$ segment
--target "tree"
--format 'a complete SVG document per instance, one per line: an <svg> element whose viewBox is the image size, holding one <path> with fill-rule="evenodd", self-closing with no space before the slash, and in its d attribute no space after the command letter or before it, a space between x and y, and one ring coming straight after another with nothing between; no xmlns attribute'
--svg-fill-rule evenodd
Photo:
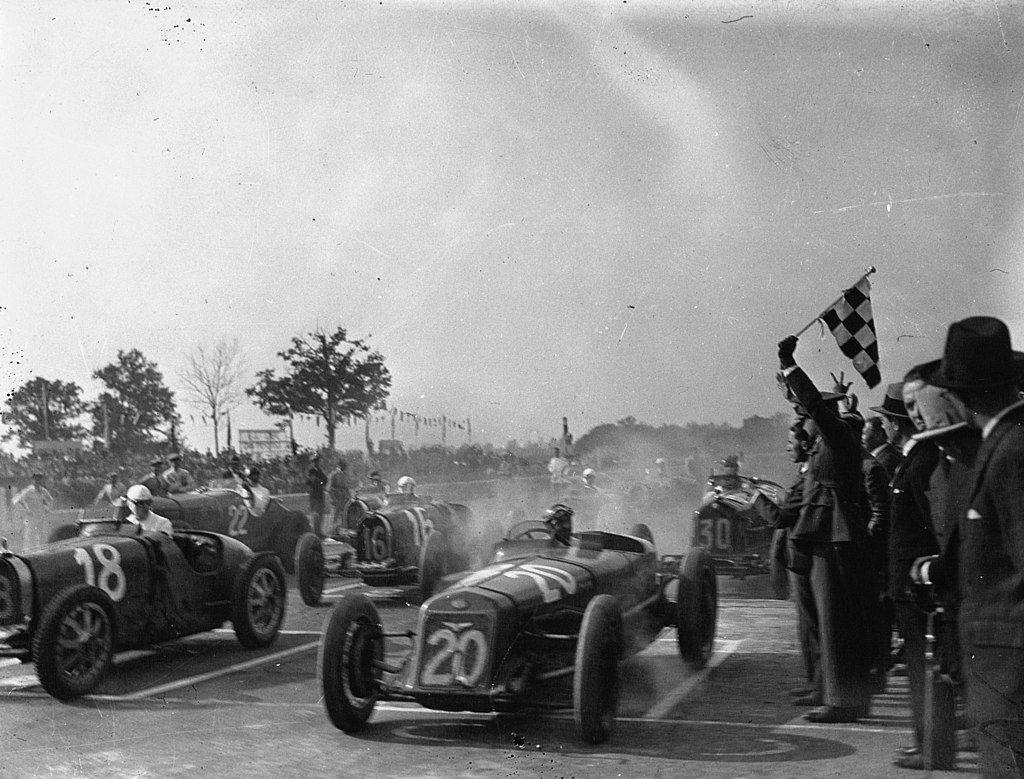
<svg viewBox="0 0 1024 779"><path fill-rule="evenodd" d="M369 413L383 404L391 384L391 378L380 353L372 350L362 339L350 339L344 328L340 327L331 335L318 330L303 337L293 337L291 347L277 354L287 365L286 374L278 378L271 368L257 373L258 382L245 391L264 412L273 416L292 416L302 414L320 417L326 422L328 445L334 449L336 424L345 418L366 418Z"/></svg>
<svg viewBox="0 0 1024 779"><path fill-rule="evenodd" d="M72 440L84 438L86 429L76 420L88 409L81 397L81 388L73 382L51 381L37 376L8 395L5 407L5 421L12 428L4 434L3 440L16 439L21 446L28 446L34 440Z"/></svg>
<svg viewBox="0 0 1024 779"><path fill-rule="evenodd" d="M219 455L219 424L221 416L239 405L243 396L241 381L245 360L237 339L229 342L222 339L210 348L198 344L186 357L187 365L179 377L186 390L186 402L203 411L205 420L207 413L212 421L214 438L214 452Z"/></svg>
<svg viewBox="0 0 1024 779"><path fill-rule="evenodd" d="M93 377L101 382L106 388L91 407L94 435L108 443L110 448L117 451L148 448L155 441L158 434L174 441L181 420L175 408L173 392L164 384L163 376L154 363L146 359L140 351L133 349L126 352L119 350L116 361L94 372Z"/></svg>

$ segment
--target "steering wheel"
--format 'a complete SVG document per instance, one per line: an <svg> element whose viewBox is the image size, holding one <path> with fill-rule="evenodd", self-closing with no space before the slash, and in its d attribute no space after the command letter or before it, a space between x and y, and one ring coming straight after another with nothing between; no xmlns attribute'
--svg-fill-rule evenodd
<svg viewBox="0 0 1024 779"><path fill-rule="evenodd" d="M527 520L512 525L505 534L504 540L521 540L525 539L548 540L554 537L554 532L552 528L544 522L533 520Z"/></svg>

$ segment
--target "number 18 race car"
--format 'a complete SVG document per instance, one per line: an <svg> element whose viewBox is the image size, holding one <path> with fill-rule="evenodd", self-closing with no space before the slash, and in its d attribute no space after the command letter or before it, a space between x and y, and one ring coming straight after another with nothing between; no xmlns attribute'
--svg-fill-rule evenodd
<svg viewBox="0 0 1024 779"><path fill-rule="evenodd" d="M385 633L373 602L362 593L343 596L326 619L318 654L318 672L328 716L336 727L350 733L363 728L378 700L414 701L428 708L449 711L505 711L552 702L555 685L571 681L571 692L564 688L565 705L571 699L579 738L588 743L602 743L611 735L617 708L620 661L649 645L666 626L676 626L681 657L695 668L706 665L712 650L717 618L717 586L713 562L704 550L659 558L647 525L636 525L630 536L594 530L573 534L564 545L543 522L526 521L514 525L496 546L492 562L476 572L448 578L455 580L420 606L416 633ZM408 653L401 663L387 663L384 652L387 639L410 641Z"/></svg>
<svg viewBox="0 0 1024 779"><path fill-rule="evenodd" d="M768 573L770 568L770 546L775 524L775 514L786 493L784 488L772 481L735 475L711 476L708 485L709 489L693 517L693 531L692 546L706 548L715 560L718 573L740 576Z"/></svg>
<svg viewBox="0 0 1024 779"><path fill-rule="evenodd" d="M275 640L285 616L286 582L281 564L273 553L255 553L235 539L203 531L176 532L173 537L161 532L144 531L132 521L109 520L80 523L80 536L19 554L0 550L0 655L34 661L42 688L60 700L88 694L102 679L117 651L151 645L218 628L230 619L239 642L246 648L266 647Z"/></svg>

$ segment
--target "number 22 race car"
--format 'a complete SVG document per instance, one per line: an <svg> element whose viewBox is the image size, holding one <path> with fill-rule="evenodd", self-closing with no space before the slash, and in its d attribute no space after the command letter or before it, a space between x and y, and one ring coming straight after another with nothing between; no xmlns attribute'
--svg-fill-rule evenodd
<svg viewBox="0 0 1024 779"><path fill-rule="evenodd" d="M414 701L428 708L449 711L507 711L551 700L554 680L571 680L571 697L578 736L587 743L601 743L611 736L617 708L620 661L646 647L667 626L676 626L680 655L693 667L704 667L711 655L717 620L717 585L713 561L705 550L659 558L647 525L634 526L631 536L593 530L573 534L568 545L559 543L545 523L528 521L514 525L496 546L492 564L458 579L420 606L416 633L386 634L374 604L362 593L343 596L326 619L318 654L318 672L327 714L336 727L351 734L366 724L378 700ZM386 639L411 642L406 659L395 665L384 660Z"/></svg>
<svg viewBox="0 0 1024 779"><path fill-rule="evenodd" d="M0 550L0 655L34 661L42 688L58 699L69 699L89 693L99 684L117 651L151 645L218 628L230 619L239 642L247 649L268 646L275 640L285 616L286 580L280 561L271 552L255 553L235 539L203 531L176 532L173 537L160 532L144 531L135 523L115 519L82 524L80 536L20 554Z"/></svg>

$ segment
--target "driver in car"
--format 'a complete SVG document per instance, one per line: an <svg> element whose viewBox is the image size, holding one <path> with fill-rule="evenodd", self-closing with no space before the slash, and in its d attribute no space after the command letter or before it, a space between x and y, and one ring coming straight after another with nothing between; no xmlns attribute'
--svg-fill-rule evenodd
<svg viewBox="0 0 1024 779"><path fill-rule="evenodd" d="M553 505L545 511L543 521L552 529L554 540L565 545L569 545L572 532L572 519L574 512L572 508L564 504L559 503Z"/></svg>
<svg viewBox="0 0 1024 779"><path fill-rule="evenodd" d="M129 488L126 495L127 504L131 513L128 521L137 525L144 530L163 532L170 536L174 531L170 520L151 511L153 497L149 489L145 485L137 484Z"/></svg>

